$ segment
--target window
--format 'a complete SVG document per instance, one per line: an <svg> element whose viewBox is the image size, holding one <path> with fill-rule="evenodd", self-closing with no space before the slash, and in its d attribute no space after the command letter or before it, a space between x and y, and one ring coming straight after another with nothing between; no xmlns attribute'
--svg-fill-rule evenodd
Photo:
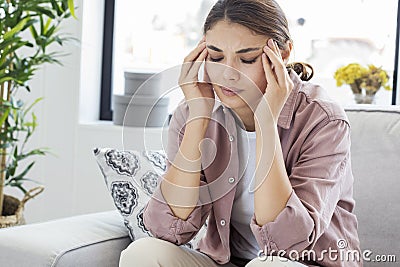
<svg viewBox="0 0 400 267"><path fill-rule="evenodd" d="M315 75L312 81L323 86L331 97L344 105L354 104L353 96L349 86L344 85L338 88L333 77L335 70L341 66L356 62L362 65L372 64L380 66L389 73L392 82L395 64L397 13L397 0L387 0L384 5L380 0L341 0L329 1L307 0L278 0L286 14L289 21L292 38L294 42L294 61L304 61L309 63L314 67ZM379 90L376 95L376 105L391 105L393 91Z"/></svg>
<svg viewBox="0 0 400 267"><path fill-rule="evenodd" d="M380 0L343 0L329 1L307 0L278 0L287 16L294 45L291 61L304 61L309 63L315 68L315 75L312 81L322 85L333 99L344 105L354 105L354 100L350 89L345 86L337 87L333 75L338 67L354 62L365 65L372 64L380 66L388 72L394 86L392 91L381 89L376 96L376 104L381 105L395 104L397 68L397 45L396 40L397 26L397 0L387 0L384 5ZM209 10L216 0L198 0L194 1L176 0L164 1L160 0L146 1L112 0L106 2L103 69L103 79L101 109L102 119L111 119L111 104L112 94L122 94L124 86L124 70L129 69L136 69L152 71L159 71L180 64L185 56L196 44L201 36L202 24ZM182 95L178 89L169 96L170 100L170 111L174 109Z"/></svg>

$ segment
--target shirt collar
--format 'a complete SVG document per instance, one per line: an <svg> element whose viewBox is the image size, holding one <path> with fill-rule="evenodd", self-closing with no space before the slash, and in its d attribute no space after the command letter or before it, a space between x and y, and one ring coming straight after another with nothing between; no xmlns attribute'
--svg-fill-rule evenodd
<svg viewBox="0 0 400 267"><path fill-rule="evenodd" d="M218 98L216 97L213 109L212 113L213 111L213 113L215 112L219 109L222 108L222 109L226 108Z"/></svg>
<svg viewBox="0 0 400 267"><path fill-rule="evenodd" d="M294 86L287 100L284 105L280 114L277 122L278 126L285 129L289 129L291 124L292 117L293 115L297 97L301 86L301 82L302 82L298 75L292 70L291 70L289 75L294 84ZM227 109L220 100L216 98L216 100L213 108L213 112L215 112L219 109Z"/></svg>

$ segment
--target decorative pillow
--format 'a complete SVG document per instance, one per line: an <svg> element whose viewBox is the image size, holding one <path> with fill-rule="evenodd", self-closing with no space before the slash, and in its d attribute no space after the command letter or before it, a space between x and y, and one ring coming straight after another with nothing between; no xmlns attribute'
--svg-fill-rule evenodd
<svg viewBox="0 0 400 267"><path fill-rule="evenodd" d="M110 192L115 205L117 209L122 216L130 237L133 241L140 238L153 235L145 228L143 221L143 210L157 186L162 174L166 171L166 160L165 152L161 150L154 150L136 151L130 150L123 151L110 148L95 148L94 152L97 162L105 180L106 185ZM198 234L190 242L185 245L191 248L196 248L199 240L205 233L206 229L206 225L200 229Z"/></svg>

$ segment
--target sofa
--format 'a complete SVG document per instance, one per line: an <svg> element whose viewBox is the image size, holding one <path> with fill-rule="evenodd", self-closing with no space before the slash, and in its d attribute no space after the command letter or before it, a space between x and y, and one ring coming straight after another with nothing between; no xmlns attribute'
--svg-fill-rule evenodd
<svg viewBox="0 0 400 267"><path fill-rule="evenodd" d="M384 107L361 105L345 109L351 124L352 152L352 164L355 181L354 186L354 197L356 201L355 212L358 217L361 248L365 255L371 261L364 261L364 266L399 266L392 259L400 260L399 244L400 236L399 226L400 220L400 197L399 193L400 175L400 106ZM31 224L4 229L0 229L0 266L4 267L41 266L55 266L59 267L70 266L98 267L103 266L118 266L120 252L129 245L131 241L120 214L115 210L71 217L41 223Z"/></svg>

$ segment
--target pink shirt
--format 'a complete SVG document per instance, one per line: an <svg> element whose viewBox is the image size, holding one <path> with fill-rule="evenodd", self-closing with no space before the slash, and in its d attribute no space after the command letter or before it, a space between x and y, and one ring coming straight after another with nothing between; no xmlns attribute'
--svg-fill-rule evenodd
<svg viewBox="0 0 400 267"><path fill-rule="evenodd" d="M260 247L268 255L272 254L287 257L296 257L306 250L310 252L311 261L301 257L298 261L307 265L328 266L362 266L362 260L354 261L352 256L356 254L361 256L357 231L357 219L353 212L354 204L350 149L350 126L344 110L327 96L323 89L313 84L301 81L292 70L290 76L294 83L294 87L278 119L278 129L287 173L293 189L286 206L273 222L258 226L253 215L250 227ZM198 250L208 255L218 263L223 264L230 261L230 238L239 238L238 235L231 235L230 226L231 211L239 175L239 165L237 149L237 131L235 119L230 110L222 105L217 105L214 110L205 137L213 140L216 146L209 142L203 144L202 162L203 170L201 177L200 196L198 205L185 221L176 217L166 203L159 187L147 205L144 214L144 224L155 237L166 240L178 245L184 244L190 241L209 217L206 235L199 241ZM170 160L174 160L184 133L184 127L188 113L188 107L184 102L176 109L169 127L167 155Z"/></svg>

